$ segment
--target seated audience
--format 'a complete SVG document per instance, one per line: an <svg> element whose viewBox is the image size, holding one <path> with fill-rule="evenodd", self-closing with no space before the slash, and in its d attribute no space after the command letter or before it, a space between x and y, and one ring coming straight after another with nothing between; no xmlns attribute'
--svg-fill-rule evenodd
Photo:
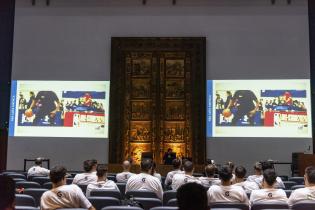
<svg viewBox="0 0 315 210"><path fill-rule="evenodd" d="M87 185L89 184L97 181L97 177L95 172L96 170L96 166L93 162L92 160L86 160L85 162L84 160L83 166L85 173L77 174L74 178L72 184L76 184Z"/></svg>
<svg viewBox="0 0 315 210"><path fill-rule="evenodd" d="M225 164L227 165L231 168L232 172L232 177L231 182L234 183L235 179L235 174L234 170L235 166L233 162L229 161Z"/></svg>
<svg viewBox="0 0 315 210"><path fill-rule="evenodd" d="M259 189L259 185L258 187L257 183L249 181L244 181L245 179L246 173L246 169L242 166L237 166L235 170L235 182L234 186L238 186L242 187L245 191L246 193L250 193L253 190L257 190Z"/></svg>
<svg viewBox="0 0 315 210"><path fill-rule="evenodd" d="M66 185L66 176L67 170L61 166L57 166L50 170L50 177L52 184L52 189L44 193L41 198L41 210L47 210L63 208L84 208L90 210L95 210L95 209L85 196L80 188L76 185Z"/></svg>
<svg viewBox="0 0 315 210"><path fill-rule="evenodd" d="M47 169L43 167L42 166L42 158L36 158L35 161L35 166L31 167L28 171L27 176L48 176L50 171Z"/></svg>
<svg viewBox="0 0 315 210"><path fill-rule="evenodd" d="M14 210L15 208L15 183L14 181L11 177L0 175L0 209L3 210Z"/></svg>
<svg viewBox="0 0 315 210"><path fill-rule="evenodd" d="M207 195L208 193L208 200L209 204L217 202L234 202L248 204L248 199L247 195L243 189L242 187L238 186L231 185L232 174L232 170L230 166L228 165L223 165L219 170L219 177L221 181L221 185L212 185L209 189Z"/></svg>
<svg viewBox="0 0 315 210"><path fill-rule="evenodd" d="M172 161L173 169L173 170L167 173L167 175L165 181L165 186L170 186L172 183L173 176L178 173L184 173L181 169L180 171L181 165L181 160L179 159L175 159Z"/></svg>
<svg viewBox="0 0 315 210"><path fill-rule="evenodd" d="M193 164L191 161L187 160L188 161L185 161L183 165L184 173L178 173L173 176L172 183L172 188L173 190L177 190L181 185L191 182L195 182L199 184L201 184L201 183L198 178L197 178L193 176L194 168Z"/></svg>
<svg viewBox="0 0 315 210"><path fill-rule="evenodd" d="M250 176L248 176L247 181L255 182L255 180L262 177L262 164L260 162L256 162L254 166L254 168L255 174Z"/></svg>
<svg viewBox="0 0 315 210"><path fill-rule="evenodd" d="M114 181L108 180L107 177L107 172L108 170L105 164L99 164L97 167L97 175L98 179L97 182L92 183L87 186L86 195L88 198L90 195L91 191L102 190L115 190L119 191L119 189Z"/></svg>
<svg viewBox="0 0 315 210"><path fill-rule="evenodd" d="M154 161L153 164L151 171L151 175L159 179L162 184L162 179L161 174L157 173L156 170L156 164Z"/></svg>
<svg viewBox="0 0 315 210"><path fill-rule="evenodd" d="M127 182L128 179L133 175L135 174L130 172L131 165L129 161L127 160L125 160L122 165L123 169L123 172L117 174L116 177L117 182Z"/></svg>
<svg viewBox="0 0 315 210"><path fill-rule="evenodd" d="M177 201L179 209L180 210L194 210L192 209L201 210L208 210L207 193L206 189L201 185L196 183L189 183L182 185L177 191Z"/></svg>
<svg viewBox="0 0 315 210"><path fill-rule="evenodd" d="M214 175L216 170L216 166L212 164L208 164L205 168L205 173L206 177L199 177L199 179L201 182L201 183L203 186L208 188L213 185L217 185L221 184L221 182L219 178L214 178Z"/></svg>
<svg viewBox="0 0 315 210"><path fill-rule="evenodd" d="M261 163L262 165L262 170L263 172L268 169L273 169L274 171L274 167L273 163L272 163L268 161L265 161ZM283 183L282 179L280 177L276 177L276 182L274 186L276 188L280 188L285 189L285 185ZM256 179L255 178L255 182L260 186L258 187L262 188L263 178L263 176L261 176Z"/></svg>
<svg viewBox="0 0 315 210"><path fill-rule="evenodd" d="M262 188L264 189L254 190L252 191L250 197L250 201L251 205L252 205L257 202L273 203L274 202L278 203L279 202L287 202L287 199L285 191L283 189L279 189L275 188L276 180L277 176L275 170L273 169L265 169L263 173L263 177Z"/></svg>
<svg viewBox="0 0 315 210"><path fill-rule="evenodd" d="M291 206L296 203L302 201L310 201L310 200L314 201L315 199L315 168L314 166L310 166L305 169L304 181L305 183L305 188L302 188L294 190L291 194L288 200L288 204Z"/></svg>
<svg viewBox="0 0 315 210"><path fill-rule="evenodd" d="M158 178L154 177L151 175L151 171L153 166L153 161L150 159L143 159L140 165L141 169L141 173L139 174L134 175L129 178L126 185L126 192L130 191L131 190L144 190L151 191L155 193L156 193L157 197L162 200L163 196L163 191L161 183Z"/></svg>

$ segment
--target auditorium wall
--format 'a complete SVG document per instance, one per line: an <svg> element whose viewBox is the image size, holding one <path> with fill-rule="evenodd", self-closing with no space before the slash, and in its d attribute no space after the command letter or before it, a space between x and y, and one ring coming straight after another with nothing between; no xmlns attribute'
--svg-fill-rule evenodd
<svg viewBox="0 0 315 210"><path fill-rule="evenodd" d="M16 0L12 80L110 80L110 51L111 37L190 37L199 36L207 38L207 79L310 79L308 16L307 0L292 1L292 5L287 5L286 0L279 0L272 6L269 0L193 0L178 0L176 5L172 5L170 0L148 0L146 5L142 5L142 1L108 0L51 0L49 8L45 5L45 1L37 0L36 6L32 6L30 0ZM52 165L63 164L72 170L80 170L83 159L96 158L103 162L108 162L108 139L25 137L10 137L8 151L8 169L22 169L24 158L33 158L39 156L50 158ZM270 158L281 161L290 162L292 152L312 152L312 139L271 138L209 138L207 142L207 157L222 163L228 160L233 160L237 163L250 168L255 161ZM289 167L283 164L279 169L281 173L288 173Z"/></svg>

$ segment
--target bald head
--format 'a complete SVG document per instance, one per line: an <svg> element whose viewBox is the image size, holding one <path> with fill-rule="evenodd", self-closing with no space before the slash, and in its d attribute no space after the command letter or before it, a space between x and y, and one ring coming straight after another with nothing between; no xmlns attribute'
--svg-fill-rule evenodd
<svg viewBox="0 0 315 210"><path fill-rule="evenodd" d="M122 165L124 171L130 171L131 164L130 163L128 160L125 160Z"/></svg>

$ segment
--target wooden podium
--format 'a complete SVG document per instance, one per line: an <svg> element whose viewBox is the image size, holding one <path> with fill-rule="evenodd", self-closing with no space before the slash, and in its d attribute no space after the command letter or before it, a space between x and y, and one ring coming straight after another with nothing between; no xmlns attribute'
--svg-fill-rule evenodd
<svg viewBox="0 0 315 210"><path fill-rule="evenodd" d="M312 165L314 166L315 164L315 155L313 154L306 154L300 153L302 154L298 154L298 166L299 176L304 176L305 172L305 168Z"/></svg>

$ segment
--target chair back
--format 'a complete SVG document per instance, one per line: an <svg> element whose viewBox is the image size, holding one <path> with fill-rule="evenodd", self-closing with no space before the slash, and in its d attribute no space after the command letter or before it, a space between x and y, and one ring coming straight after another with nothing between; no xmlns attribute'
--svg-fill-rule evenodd
<svg viewBox="0 0 315 210"><path fill-rule="evenodd" d="M156 194L154 192L145 190L129 190L131 191L127 191L126 194L126 198L134 197L147 198L158 198Z"/></svg>
<svg viewBox="0 0 315 210"><path fill-rule="evenodd" d="M116 183L116 184L120 191L122 196L124 197L125 195L126 183Z"/></svg>
<svg viewBox="0 0 315 210"><path fill-rule="evenodd" d="M94 189L90 192L90 196L106 197L113 197L118 199L121 200L122 198L120 191L114 190L107 190L101 189L103 190L97 190L99 189L95 190Z"/></svg>
<svg viewBox="0 0 315 210"><path fill-rule="evenodd" d="M172 199L176 199L177 191L175 190L170 190L168 191L164 191L163 196L163 204L164 206L167 205L168 201Z"/></svg>
<svg viewBox="0 0 315 210"><path fill-rule="evenodd" d="M296 190L297 189L304 188L306 186L302 185L295 185L291 187L291 190Z"/></svg>
<svg viewBox="0 0 315 210"><path fill-rule="evenodd" d="M36 182L40 184L41 186L45 183L50 182L50 178L45 176L39 176L37 177L33 177L32 180L34 182Z"/></svg>
<svg viewBox="0 0 315 210"><path fill-rule="evenodd" d="M26 176L22 174L16 173L9 173L5 175L8 176L12 178L20 178L26 180Z"/></svg>
<svg viewBox="0 0 315 210"><path fill-rule="evenodd" d="M177 200L175 197L174 199L170 199L167 203L167 206L177 207L178 205Z"/></svg>
<svg viewBox="0 0 315 210"><path fill-rule="evenodd" d="M16 185L17 188L26 188L24 189L31 188L41 188L41 185L36 182L24 181L19 181L21 182L17 182Z"/></svg>
<svg viewBox="0 0 315 210"><path fill-rule="evenodd" d="M120 200L116 199L118 198L108 197L98 197L94 196L96 197L88 197L88 199L94 207L96 210L100 210L105 207L110 206L117 206L121 205Z"/></svg>
<svg viewBox="0 0 315 210"><path fill-rule="evenodd" d="M40 206L40 201L42 195L44 195L42 194L48 190L49 189L37 188L27 188L29 189L25 189L24 192L25 195L29 195L33 197L35 201L36 206Z"/></svg>
<svg viewBox="0 0 315 210"><path fill-rule="evenodd" d="M291 177L287 180L292 181L296 182L298 185L304 185L304 177Z"/></svg>
<svg viewBox="0 0 315 210"><path fill-rule="evenodd" d="M43 188L48 189L48 190L52 189L52 182L48 182L43 184Z"/></svg>
<svg viewBox="0 0 315 210"><path fill-rule="evenodd" d="M221 209L219 208L226 209L231 208L231 209L235 208L236 209L245 210L249 210L249 206L243 203L239 203L227 202L221 202L223 203L219 202L221 203L214 203L210 204L210 208L212 209L216 208Z"/></svg>
<svg viewBox="0 0 315 210"><path fill-rule="evenodd" d="M290 208L293 210L314 210L315 208L315 201L301 201L303 202L299 202L295 204Z"/></svg>
<svg viewBox="0 0 315 210"><path fill-rule="evenodd" d="M102 210L143 210L143 209L139 207L129 206L110 206L102 208Z"/></svg>
<svg viewBox="0 0 315 210"><path fill-rule="evenodd" d="M78 185L81 189L84 194L86 194L87 185L79 184Z"/></svg>
<svg viewBox="0 0 315 210"><path fill-rule="evenodd" d="M147 198L139 197L135 197L134 200L139 202L140 203L141 203L144 208L144 210L149 210L154 207L162 206L162 201L160 199L156 198Z"/></svg>
<svg viewBox="0 0 315 210"><path fill-rule="evenodd" d="M149 209L152 210L178 210L178 207L164 206L160 207L156 207Z"/></svg>
<svg viewBox="0 0 315 210"><path fill-rule="evenodd" d="M255 203L252 205L251 210L257 210L274 209L289 209L289 207L287 203L284 203L281 202L277 203Z"/></svg>
<svg viewBox="0 0 315 210"><path fill-rule="evenodd" d="M285 187L285 189L291 189L292 186L297 185L297 183L293 181L283 181L283 183Z"/></svg>
<svg viewBox="0 0 315 210"><path fill-rule="evenodd" d="M16 194L15 203L16 206L25 206L36 207L35 199L32 196L28 195L20 194Z"/></svg>

